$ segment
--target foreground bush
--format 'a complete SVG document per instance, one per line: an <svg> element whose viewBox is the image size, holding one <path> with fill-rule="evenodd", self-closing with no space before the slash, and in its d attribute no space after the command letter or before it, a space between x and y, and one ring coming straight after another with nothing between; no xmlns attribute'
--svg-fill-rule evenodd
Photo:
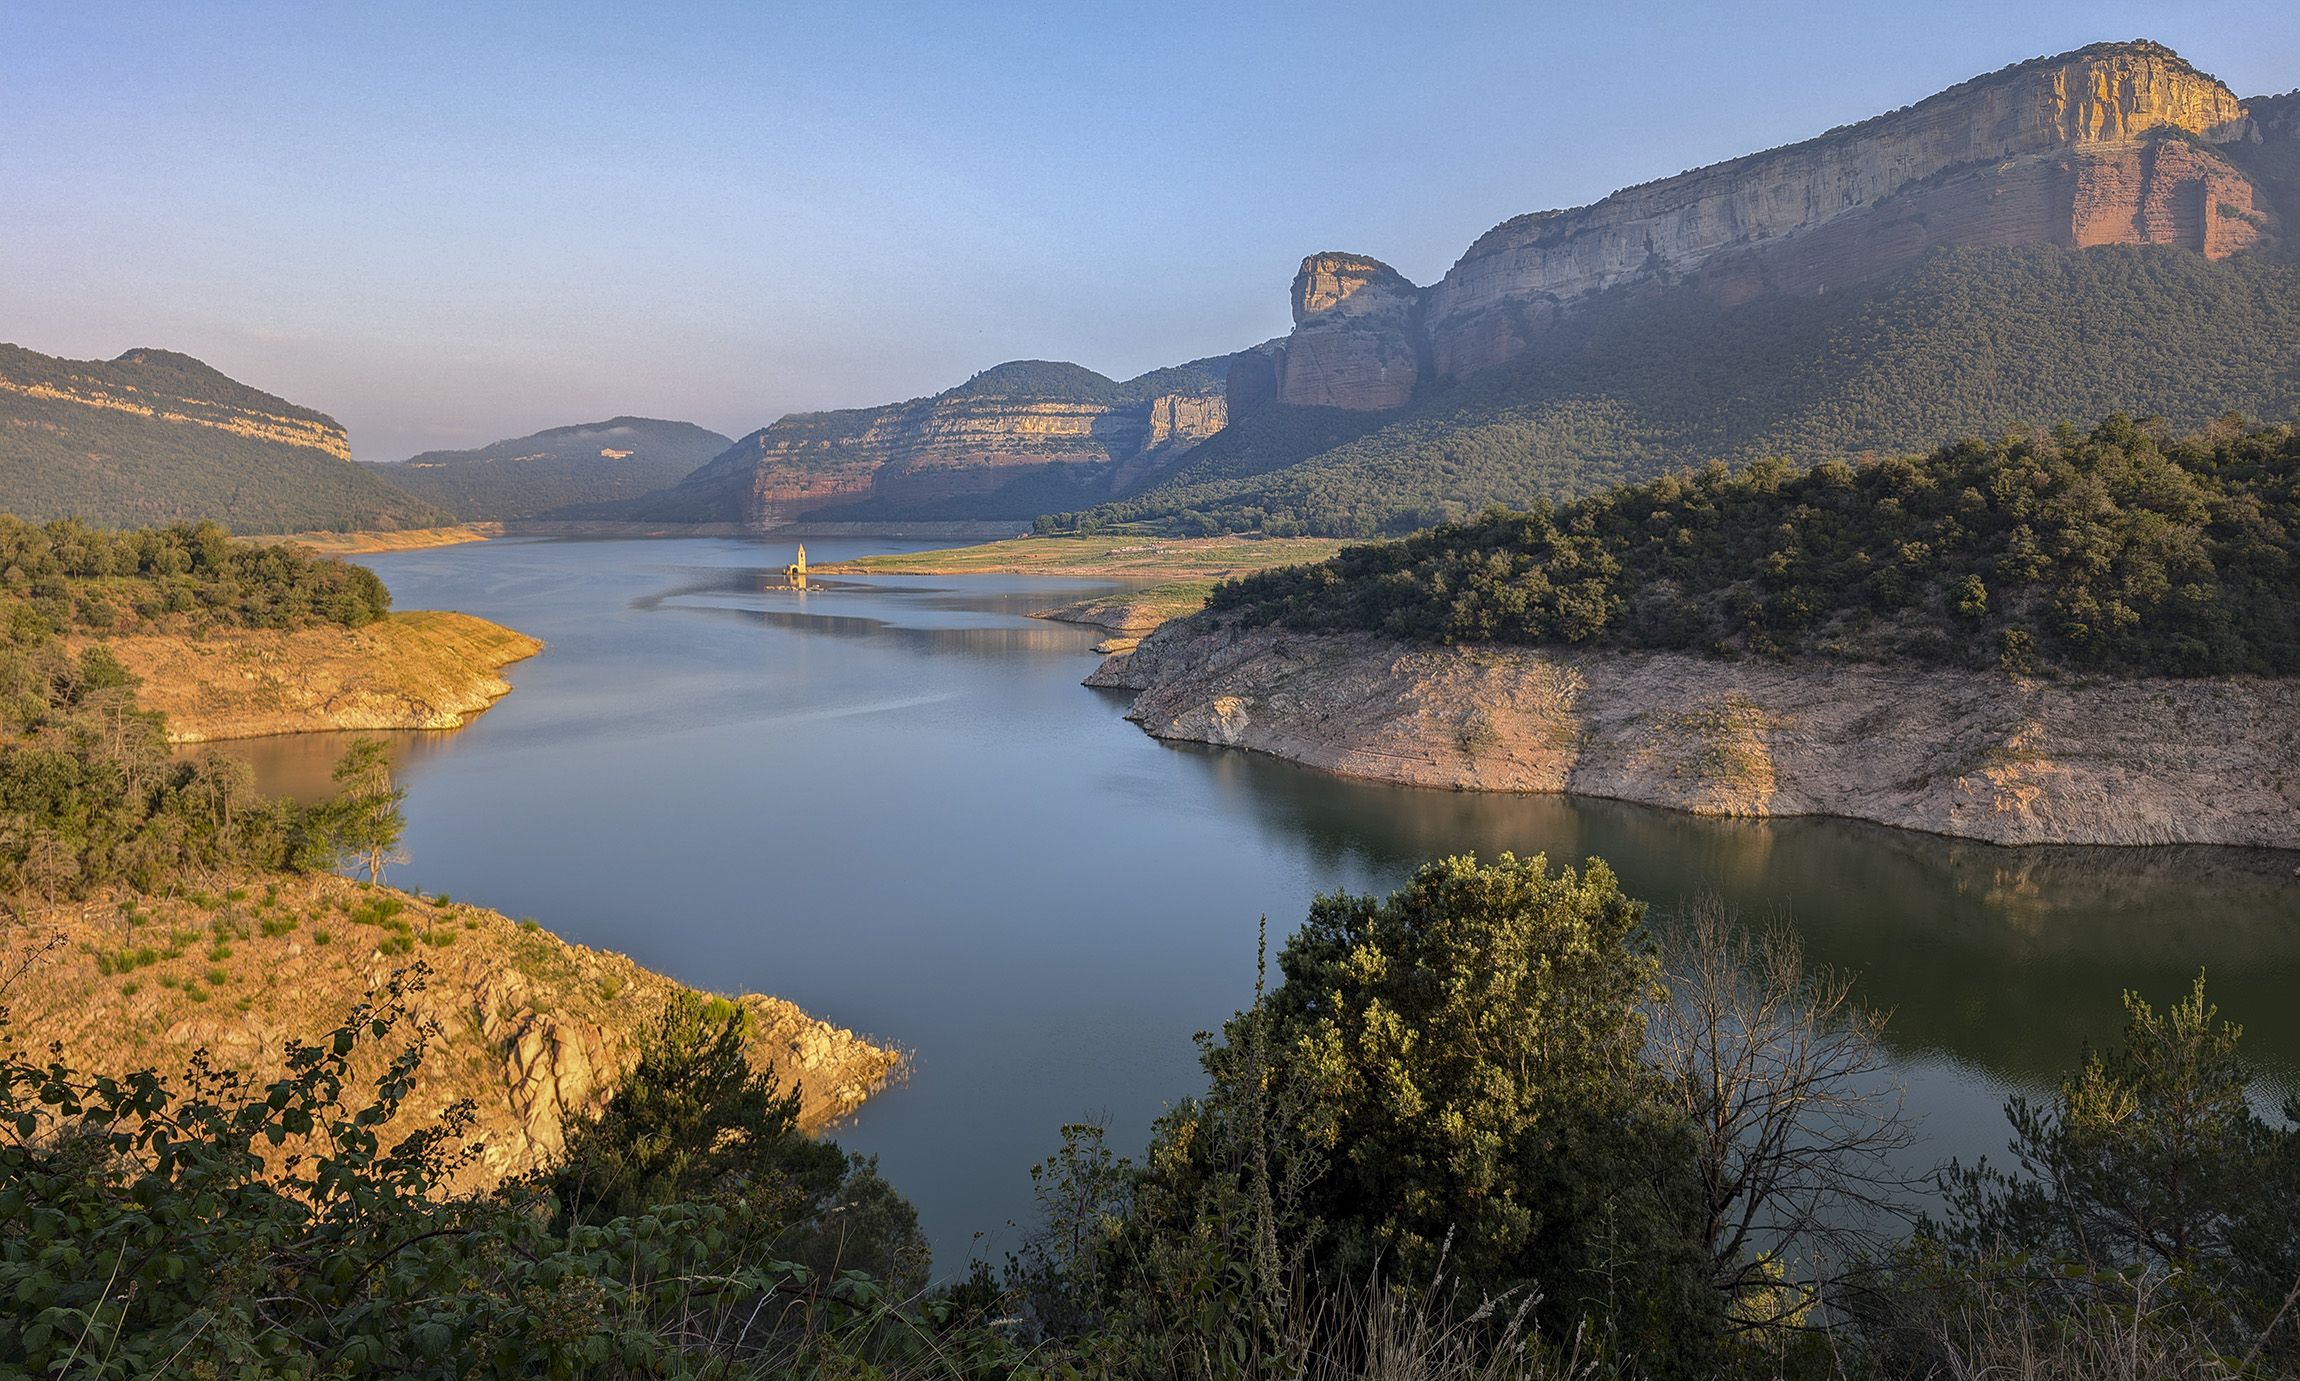
<svg viewBox="0 0 2300 1381"><path fill-rule="evenodd" d="M0 1299L0 1372L101 1377L514 1377L635 1376L1022 1375L999 1335L965 1323L947 1303L898 1300L867 1274L783 1258L775 1249L818 1228L807 1216L761 1213L760 1205L791 1200L769 1155L702 1194L568 1220L553 1200L516 1186L499 1194L453 1198L440 1187L467 1155L465 1109L390 1147L375 1137L406 1097L425 1048L395 986L316 1045L291 1047L283 1077L260 1087L196 1059L185 1076L96 1077L17 1055L0 1057ZM655 1074L681 1082L674 1058L656 1057Z"/></svg>

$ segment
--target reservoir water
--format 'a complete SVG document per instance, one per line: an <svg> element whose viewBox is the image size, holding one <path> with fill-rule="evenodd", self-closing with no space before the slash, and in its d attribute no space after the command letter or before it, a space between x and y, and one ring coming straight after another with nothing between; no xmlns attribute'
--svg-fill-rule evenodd
<svg viewBox="0 0 2300 1381"><path fill-rule="evenodd" d="M392 882L490 906L716 991L767 991L915 1052L911 1074L837 1133L917 1203L945 1271L975 1252L1000 1261L1030 1213L1029 1166L1057 1148L1062 1123L1098 1118L1132 1151L1164 1105L1199 1088L1192 1033L1213 1027L1251 995L1259 917L1278 944L1318 891L1389 889L1419 860L1458 851L1606 858L1629 890L1664 910L1712 893L1751 919L1795 925L1814 959L1857 971L1868 999L1892 1010L1892 1048L1928 1132L1924 1160L2002 1151L2006 1091L2038 1087L2121 1027L2120 990L2170 1001L2201 968L2267 1074L2264 1097L2292 1088L2300 1047L2300 856L2229 850L2006 849L1837 821L1720 822L1609 802L1455 794L1350 783L1240 752L1166 747L1124 721L1125 696L1083 688L1098 631L1025 617L1108 585L1002 576L843 578L803 593L778 588L790 544L692 540L502 542L362 557L388 581L398 608L460 608L546 639L547 652L508 671L517 691L460 732L392 735L407 799L407 861ZM341 738L322 734L234 744L273 790L322 791ZM904 544L811 542L816 565Z"/></svg>

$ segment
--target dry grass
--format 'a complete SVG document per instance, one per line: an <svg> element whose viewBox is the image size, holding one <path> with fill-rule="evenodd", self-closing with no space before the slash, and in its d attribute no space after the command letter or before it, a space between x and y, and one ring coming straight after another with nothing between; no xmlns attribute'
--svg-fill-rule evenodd
<svg viewBox="0 0 2300 1381"><path fill-rule="evenodd" d="M340 556L439 547L487 540L502 535L503 524L491 522L476 522L445 527L376 532L313 532L279 535L256 535L240 539L261 545L296 544L323 555Z"/></svg>

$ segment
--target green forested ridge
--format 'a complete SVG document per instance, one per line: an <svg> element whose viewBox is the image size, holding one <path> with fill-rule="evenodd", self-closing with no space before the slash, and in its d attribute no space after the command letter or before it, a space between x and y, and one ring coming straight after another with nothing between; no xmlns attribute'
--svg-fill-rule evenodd
<svg viewBox="0 0 2300 1381"><path fill-rule="evenodd" d="M2287 258L2244 256L2214 262L2181 248L2018 248L1944 250L1904 275L1816 296L1773 295L1725 309L1694 287L1619 294L1566 315L1511 364L1427 391L1400 413L1371 418L1363 436L1318 416L1234 421L1147 493L1041 522L1050 531L1141 522L1181 530L1250 530L1344 536L1396 534L1499 504L1566 498L1708 460L1918 450L1957 437L2120 412L2161 416L2186 429L2233 411L2277 421L2300 417L2300 267Z"/></svg>
<svg viewBox="0 0 2300 1381"><path fill-rule="evenodd" d="M691 423L618 416L606 421L555 428L473 449L425 452L398 463L370 463L365 467L380 478L469 522L528 518L565 506L628 500L676 483L733 445L729 438Z"/></svg>
<svg viewBox="0 0 2300 1381"><path fill-rule="evenodd" d="M1352 547L1325 564L1259 573L1217 588L1208 606L1238 618L1322 631L1370 630L1411 639L1689 649L2025 667L2033 663L2126 673L2300 673L2300 433L2287 426L2248 429L2232 420L2187 437L2114 417L2096 430L1958 443L1923 456L1823 462L1808 472L1774 459L1731 471L1720 462L1560 505L1496 511L1399 540Z"/></svg>
<svg viewBox="0 0 2300 1381"><path fill-rule="evenodd" d="M344 456L342 431L332 419L239 383L187 356L160 350L133 350L110 362L64 360L0 344L0 509L37 519L75 517L115 527L214 519L242 532L385 530L439 525L451 520L443 510L380 481ZM121 405L103 406L52 395L60 392Z"/></svg>

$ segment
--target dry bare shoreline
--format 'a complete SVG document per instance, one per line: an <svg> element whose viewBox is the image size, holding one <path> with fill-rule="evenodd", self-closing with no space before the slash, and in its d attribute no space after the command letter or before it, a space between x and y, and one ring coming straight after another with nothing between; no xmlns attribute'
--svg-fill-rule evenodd
<svg viewBox="0 0 2300 1381"><path fill-rule="evenodd" d="M74 646L102 643L139 681L138 704L166 714L169 741L181 744L302 732L341 730L443 729L460 727L512 689L500 669L542 651L541 641L469 614L411 610L356 629L326 624L297 630L218 630L199 637L173 632L72 639Z"/></svg>
<svg viewBox="0 0 2300 1381"><path fill-rule="evenodd" d="M486 541L503 535L505 525L495 522L473 522L444 527L388 531L310 532L279 535L250 535L239 539L262 545L296 544L326 556L342 556L424 549Z"/></svg>
<svg viewBox="0 0 2300 1381"><path fill-rule="evenodd" d="M2054 679L1818 663L1727 662L1683 653L1418 646L1367 635L1317 635L1240 627L1204 616L1170 624L1098 668L1087 683L1137 691L1130 717L1158 738L1249 748L1350 777L1463 790L1570 793L1729 817L1837 816L2001 844L2209 844L2300 850L2300 678Z"/></svg>

